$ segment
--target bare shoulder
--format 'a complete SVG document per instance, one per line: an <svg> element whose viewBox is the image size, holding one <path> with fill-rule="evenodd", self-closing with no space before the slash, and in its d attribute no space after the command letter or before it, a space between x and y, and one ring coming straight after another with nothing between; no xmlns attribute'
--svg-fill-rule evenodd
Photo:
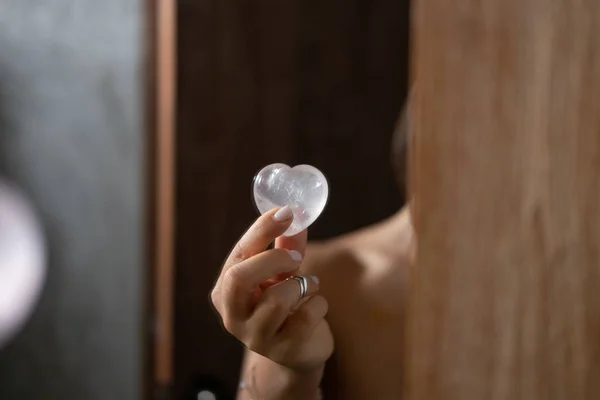
<svg viewBox="0 0 600 400"><path fill-rule="evenodd" d="M347 308L354 302L359 302L363 303L376 292L382 289L382 283L385 278L385 271L389 271L390 258L376 246L372 245L371 236L367 233L359 231L327 241L312 243L307 248L305 260L303 264L303 273L315 275L320 279L320 291L329 301L331 311L340 311Z"/></svg>
<svg viewBox="0 0 600 400"><path fill-rule="evenodd" d="M405 287L408 280L412 231L411 225L407 223L406 214L398 214L397 216L381 223L323 242L311 242L308 247L302 269L302 273L316 275L321 282L320 291L329 301L331 311L338 312L347 311L351 305L353 310L360 308L368 308L385 309L391 300L398 297Z"/></svg>
<svg viewBox="0 0 600 400"><path fill-rule="evenodd" d="M342 237L334 239L320 242L311 242L308 246L303 267L306 273L314 275L318 277L321 283L321 289L329 293L335 293L342 282L346 285L352 282L354 286L358 284L368 267L362 258L359 249L350 245L350 241L348 237Z"/></svg>

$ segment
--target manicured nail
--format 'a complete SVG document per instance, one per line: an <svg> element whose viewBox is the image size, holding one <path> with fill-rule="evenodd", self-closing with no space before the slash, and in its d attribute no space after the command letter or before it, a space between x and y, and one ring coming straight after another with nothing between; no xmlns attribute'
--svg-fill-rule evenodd
<svg viewBox="0 0 600 400"><path fill-rule="evenodd" d="M274 214L273 219L278 222L283 222L288 220L292 218L293 217L293 213L290 207L288 206L284 206L284 207L280 209Z"/></svg>
<svg viewBox="0 0 600 400"><path fill-rule="evenodd" d="M301 262L303 258L303 257L301 253L295 250L288 250L288 252L293 261L297 262Z"/></svg>
<svg viewBox="0 0 600 400"><path fill-rule="evenodd" d="M320 282L318 277L313 275L309 275L309 278L312 279L315 283L316 284L318 285L319 283Z"/></svg>

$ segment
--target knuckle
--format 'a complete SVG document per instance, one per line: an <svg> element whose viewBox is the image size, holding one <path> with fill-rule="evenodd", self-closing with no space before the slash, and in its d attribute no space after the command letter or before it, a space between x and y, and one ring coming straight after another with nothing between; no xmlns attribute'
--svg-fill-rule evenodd
<svg viewBox="0 0 600 400"><path fill-rule="evenodd" d="M231 292L237 293L240 288L241 288L242 284L242 278L237 267L233 266L223 273L223 286L226 291Z"/></svg>
<svg viewBox="0 0 600 400"><path fill-rule="evenodd" d="M229 332L234 335L236 335L237 331L237 325L234 320L226 316L222 317L222 322L225 329Z"/></svg>
<svg viewBox="0 0 600 400"><path fill-rule="evenodd" d="M211 292L210 293L210 300L213 306L218 309L219 307L220 293L217 288L213 288Z"/></svg>
<svg viewBox="0 0 600 400"><path fill-rule="evenodd" d="M234 263L238 263L248 258L248 252L247 247L241 242L243 241L238 241L234 247L233 251L232 252L232 260L230 260Z"/></svg>
<svg viewBox="0 0 600 400"><path fill-rule="evenodd" d="M272 217L273 216L269 213L264 214L258 219L253 227L252 232L253 237L257 238L257 240L265 241L269 241L273 240L282 233L283 233L281 224L276 222Z"/></svg>
<svg viewBox="0 0 600 400"><path fill-rule="evenodd" d="M254 232L257 236L262 237L266 237L271 235L272 230L278 227L278 225L269 213L265 213L260 216L256 221L254 227Z"/></svg>

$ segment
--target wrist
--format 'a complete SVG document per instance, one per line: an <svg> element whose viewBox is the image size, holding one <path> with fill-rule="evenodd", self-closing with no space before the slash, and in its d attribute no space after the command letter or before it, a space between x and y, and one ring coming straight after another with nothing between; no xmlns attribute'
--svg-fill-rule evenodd
<svg viewBox="0 0 600 400"><path fill-rule="evenodd" d="M304 369L301 370L289 368L284 366L280 366L285 379L289 386L311 388L319 388L324 372L325 366L324 364L314 368L304 370Z"/></svg>
<svg viewBox="0 0 600 400"><path fill-rule="evenodd" d="M323 376L325 364L309 369L293 369L282 365L254 353L248 358L240 388L248 397L237 397L240 399L275 400L315 400L320 399L320 384Z"/></svg>
<svg viewBox="0 0 600 400"><path fill-rule="evenodd" d="M279 376L283 395L280 397L273 397L274 400L316 400L320 399L320 387L325 368L324 364L315 368L299 370L276 364L278 372L270 377Z"/></svg>

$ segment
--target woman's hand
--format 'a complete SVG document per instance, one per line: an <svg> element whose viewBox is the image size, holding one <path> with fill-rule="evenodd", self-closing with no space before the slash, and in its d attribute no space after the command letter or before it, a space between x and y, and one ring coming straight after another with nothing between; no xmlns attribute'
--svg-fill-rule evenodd
<svg viewBox="0 0 600 400"><path fill-rule="evenodd" d="M324 318L328 309L328 304L324 297L318 295L318 278L308 275L308 291L304 298L300 300L301 288L297 279L285 279L298 273L306 245L306 231L292 237L281 236L291 224L293 216L289 206L271 211L259 217L239 241L225 262L211 295L212 302L221 316L225 328L253 351L279 364L299 372L321 369L333 352L334 342L329 326ZM265 249L275 240L275 248L270 250Z"/></svg>

